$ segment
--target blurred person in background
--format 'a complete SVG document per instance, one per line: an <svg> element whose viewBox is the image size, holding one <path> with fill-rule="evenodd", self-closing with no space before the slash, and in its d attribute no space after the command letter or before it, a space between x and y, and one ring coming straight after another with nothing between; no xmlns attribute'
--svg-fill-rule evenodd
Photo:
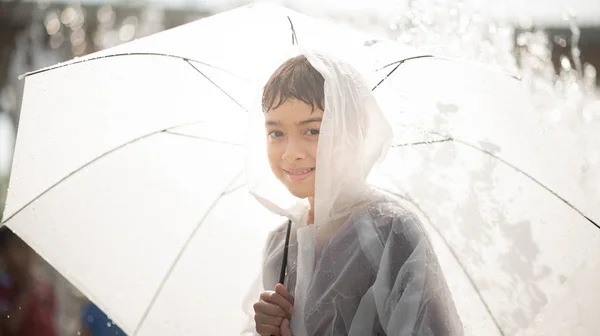
<svg viewBox="0 0 600 336"><path fill-rule="evenodd" d="M80 332L81 336L127 336L125 332L120 329L100 308L90 301L84 308L81 317L81 325Z"/></svg>
<svg viewBox="0 0 600 336"><path fill-rule="evenodd" d="M34 251L7 227L0 227L0 335L5 336L55 336L56 332L53 324L54 310L54 296L52 287L33 276L32 267L35 256Z"/></svg>

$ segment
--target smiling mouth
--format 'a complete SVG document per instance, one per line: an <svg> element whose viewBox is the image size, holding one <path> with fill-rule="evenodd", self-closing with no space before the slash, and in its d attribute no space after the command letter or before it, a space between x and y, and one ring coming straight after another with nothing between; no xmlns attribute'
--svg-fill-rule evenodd
<svg viewBox="0 0 600 336"><path fill-rule="evenodd" d="M294 181L300 181L308 177L315 169L313 168L306 168L308 169L296 170L292 171L286 170L284 168L284 170L290 179Z"/></svg>

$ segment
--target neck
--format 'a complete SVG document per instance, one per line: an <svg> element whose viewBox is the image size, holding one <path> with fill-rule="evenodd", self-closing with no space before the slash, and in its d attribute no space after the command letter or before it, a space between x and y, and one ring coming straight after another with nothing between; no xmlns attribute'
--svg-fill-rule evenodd
<svg viewBox="0 0 600 336"><path fill-rule="evenodd" d="M310 225L310 224L314 224L314 197L310 197L308 198L310 207L309 210L307 224Z"/></svg>

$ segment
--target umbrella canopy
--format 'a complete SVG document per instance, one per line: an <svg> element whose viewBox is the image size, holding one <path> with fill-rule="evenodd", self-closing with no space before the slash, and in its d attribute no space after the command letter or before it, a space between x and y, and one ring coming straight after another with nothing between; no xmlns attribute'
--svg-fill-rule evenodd
<svg viewBox="0 0 600 336"><path fill-rule="evenodd" d="M591 287L577 287L575 283L591 281L600 274L598 259L600 232L599 227L600 213L594 205L600 200L584 183L600 175L600 165L581 170L586 154L556 134L550 133L535 109L530 104L525 90L516 79L475 64L432 58L418 58L409 63L395 62L388 69L389 76L379 85L385 91L376 92L387 107L388 116L395 124L395 145L378 174L374 174L374 183L413 202L428 219L437 241L438 253L446 258L446 274L451 280L459 310L466 326L476 334L495 335L536 334L552 325L584 335L598 327L598 321L588 312L581 312L581 298L591 291ZM558 313L565 309L577 309L579 317Z"/></svg>
<svg viewBox="0 0 600 336"><path fill-rule="evenodd" d="M421 54L385 42L373 43L373 37L264 3L238 9L28 75L4 221L63 275L99 305L127 333L145 335L237 334L244 320L240 303L260 269L262 245L268 233L283 220L262 208L242 186L246 120L262 84L287 55L284 49L292 43L287 17L291 17L301 43L338 54L366 48L366 62L375 68ZM384 79L375 91L395 127L396 146L374 175L372 184L413 202L426 220L466 328L473 334L514 334L573 327L592 328L595 320L578 302L587 297L590 309L599 302L586 295L598 270L598 233L594 199L581 195L569 180L576 169L569 163L578 157L553 136L540 132L514 79L468 64L421 58L396 67L401 61L371 76ZM580 307L582 314L561 314L566 304Z"/></svg>
<svg viewBox="0 0 600 336"><path fill-rule="evenodd" d="M260 92L261 80L286 57L281 48L291 46L290 17L313 45L341 49L363 45L371 37L298 14L277 6L255 5L241 8L99 53L28 74L4 221L12 229L72 283L90 298L129 334L152 335L219 334L235 334L243 320L241 307L248 283L260 269L264 237L280 219L264 209L243 189L244 146L249 107Z"/></svg>

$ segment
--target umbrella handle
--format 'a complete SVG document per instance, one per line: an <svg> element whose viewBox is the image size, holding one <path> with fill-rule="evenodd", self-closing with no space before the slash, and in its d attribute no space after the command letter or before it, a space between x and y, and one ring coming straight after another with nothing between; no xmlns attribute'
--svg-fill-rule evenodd
<svg viewBox="0 0 600 336"><path fill-rule="evenodd" d="M283 285L285 280L287 265L288 253L289 243L291 228L292 221L289 218L287 225L287 229L285 242L283 256L282 264L280 272L279 283Z"/></svg>

